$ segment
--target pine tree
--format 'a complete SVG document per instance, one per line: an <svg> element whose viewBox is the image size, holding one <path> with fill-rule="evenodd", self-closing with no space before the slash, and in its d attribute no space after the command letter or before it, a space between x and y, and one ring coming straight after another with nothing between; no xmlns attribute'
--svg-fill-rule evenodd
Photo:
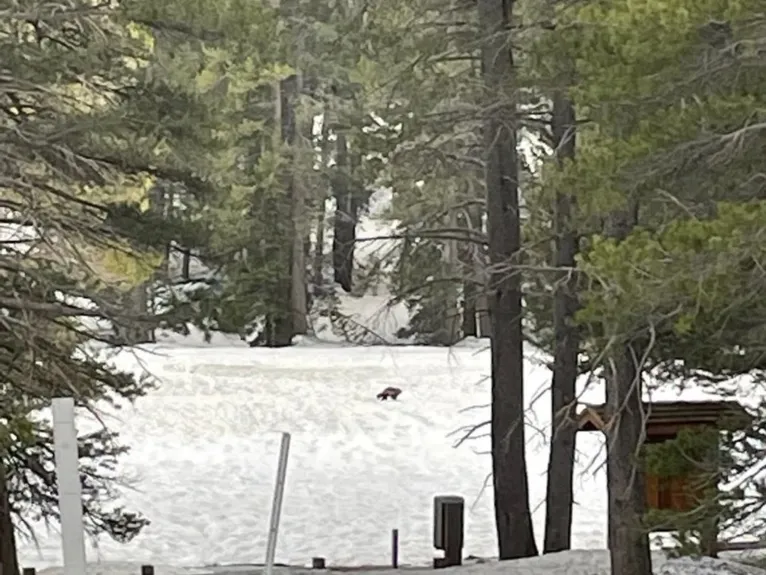
<svg viewBox="0 0 766 575"><path fill-rule="evenodd" d="M583 238L578 265L583 281L580 294L584 307L576 314L588 368L604 378L611 411L609 434L610 545L614 572L643 574L651 571L645 527L641 520L645 507L641 477L644 463L637 456L643 435L642 388L649 373L658 386L690 378L726 394L717 382L730 375L760 372L759 360L749 351L752 332L734 319L741 312L753 317L759 312L750 297L756 281L744 260L761 258L738 240L743 229L759 230L760 188L751 178L759 170L749 153L759 140L748 128L763 80L762 67L756 65L746 79L739 72L754 61L748 51L734 47L755 44L760 35L757 3L728 4L712 2L690 7L649 1L609 5L587 3L561 8L558 25L573 31L558 54L575 53L577 61L577 83L570 92L590 119L580 129L577 163L566 166L556 175L547 172L543 188L572 190L577 200L576 225ZM737 149L724 143L751 133L748 145ZM725 281L719 274L723 260L731 262ZM728 468L743 471L744 457ZM737 449L747 453L746 440L739 439Z"/></svg>
<svg viewBox="0 0 766 575"><path fill-rule="evenodd" d="M519 168L516 117L518 106L515 93L512 50L507 39L513 4L502 0L479 0L478 9L482 48L482 70L485 92L484 146L487 159L486 175L488 234L491 268L490 293L492 384L492 416L491 427L495 510L499 547L499 558L503 560L537 555L530 508L525 454L524 389L521 276L515 266L521 247L521 224L518 183Z"/></svg>

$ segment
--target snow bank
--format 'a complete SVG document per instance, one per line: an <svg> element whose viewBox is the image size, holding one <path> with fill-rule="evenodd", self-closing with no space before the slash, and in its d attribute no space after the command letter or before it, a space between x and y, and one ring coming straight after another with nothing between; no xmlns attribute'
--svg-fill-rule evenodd
<svg viewBox="0 0 766 575"><path fill-rule="evenodd" d="M141 569L141 563L121 562L104 562L102 563L91 563L87 565L87 571L86 575L140 575ZM155 565L155 575L206 575L210 573L208 570L203 569L187 568L164 565ZM60 566L46 568L38 572L39 575L64 575L64 569Z"/></svg>
<svg viewBox="0 0 766 575"><path fill-rule="evenodd" d="M576 550L532 558L505 562L479 562L439 571L446 575L610 575L608 553L604 551ZM683 558L667 560L659 553L653 557L655 575L766 575L766 570L729 560L705 558ZM155 575L261 575L263 568L256 566L243 566L220 566L185 569L167 566L155 566ZM141 566L135 563L103 563L89 565L88 575L138 575ZM401 575L402 571L413 574L439 573L430 568L405 568L398 570L361 568L348 572L360 575ZM275 567L275 575L304 575L317 572L297 567ZM39 575L63 575L63 568L57 567L43 570Z"/></svg>

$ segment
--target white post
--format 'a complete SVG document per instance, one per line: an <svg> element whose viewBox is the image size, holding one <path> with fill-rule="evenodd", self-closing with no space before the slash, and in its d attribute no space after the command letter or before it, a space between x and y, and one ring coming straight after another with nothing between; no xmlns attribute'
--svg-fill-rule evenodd
<svg viewBox="0 0 766 575"><path fill-rule="evenodd" d="M54 398L52 402L55 460L58 488L59 508L61 520L62 545L64 569L64 575L86 575L86 561L83 520L81 486L78 465L78 453L77 436L74 419L74 398Z"/></svg>
<svg viewBox="0 0 766 575"><path fill-rule="evenodd" d="M282 502L284 493L291 434L284 432L282 436L277 474L268 537L266 557L265 564L266 568L265 575L272 575L276 549L278 532Z"/></svg>

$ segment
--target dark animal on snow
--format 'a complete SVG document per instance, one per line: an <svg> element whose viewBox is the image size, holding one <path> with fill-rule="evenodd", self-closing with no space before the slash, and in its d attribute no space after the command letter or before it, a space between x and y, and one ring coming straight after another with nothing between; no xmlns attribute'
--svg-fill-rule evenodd
<svg viewBox="0 0 766 575"><path fill-rule="evenodd" d="M377 399L384 401L389 399L396 400L403 390L395 387L387 387L381 392L376 395Z"/></svg>

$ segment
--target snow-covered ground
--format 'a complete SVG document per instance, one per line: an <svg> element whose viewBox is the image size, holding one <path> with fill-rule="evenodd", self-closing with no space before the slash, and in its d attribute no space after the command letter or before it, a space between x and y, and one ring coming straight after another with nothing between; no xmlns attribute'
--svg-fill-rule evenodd
<svg viewBox="0 0 766 575"><path fill-rule="evenodd" d="M107 419L133 451L124 458L124 471L136 489L126 492L127 503L148 515L153 524L127 546L104 540L88 552L91 558L184 565L231 562L257 562L263 559L281 430L293 434L277 561L302 564L319 554L332 563L382 563L389 555L390 529L400 529L402 562L423 563L432 559L432 497L437 494L460 494L467 500L466 554L491 557L496 548L491 491L482 490L490 469L487 438L454 447L462 429L488 417L488 353L478 344L452 348L314 346L275 350L247 347L236 340L219 336L209 346L197 339L154 345L141 352L126 352L114 359L122 367L149 370L162 384L147 397ZM580 440L588 454L581 459L573 544L584 549L604 547L604 476L584 471L601 443L595 435ZM539 534L543 515L545 438L534 430L545 428L547 401L539 396L548 379L547 370L530 363L528 370L528 403L536 405L529 418L529 473ZM40 533L40 553L31 545L22 545L23 561L27 565L60 563L59 535ZM405 390L398 402L378 402L374 395L388 385Z"/></svg>
<svg viewBox="0 0 766 575"><path fill-rule="evenodd" d="M526 559L500 563L495 561L467 562L463 566L448 569L442 573L449 575L610 575L608 553L602 550L576 550ZM653 558L654 574L659 575L766 575L766 570L726 559L692 558L666 559L661 553L656 553ZM244 565L227 567L206 567L195 569L182 569L170 566L155 566L156 575L262 575L262 568ZM89 565L87 575L136 575L139 567L133 563L102 563ZM418 568L397 570L360 568L351 572L360 575L400 575L403 571L412 575L434 574L434 569ZM275 567L274 575L313 575L318 572L305 569ZM43 570L40 575L64 575L61 567Z"/></svg>
<svg viewBox="0 0 766 575"><path fill-rule="evenodd" d="M249 348L234 338L217 335L209 345L198 335L125 352L113 359L120 367L151 372L160 382L158 389L122 411L110 413L106 420L133 450L123 461L124 472L134 488L124 493L129 506L146 514L153 523L127 546L104 539L88 551L90 559L190 566L217 563L256 562L263 561L281 430L293 435L277 557L280 562L305 565L312 556L325 556L330 564L379 564L387 562L391 528L400 529L401 562L421 565L432 560L432 497L437 494L458 494L467 498L465 554L493 556L496 546L491 490L483 489L490 470L487 436L454 447L464 430L487 418L489 356L482 341L464 344L451 349L418 347L357 347L317 344L284 349ZM597 549L605 546L605 477L598 458L602 441L598 434L580 434L573 541L575 548ZM528 467L537 536L541 536L545 485L548 370L531 358L527 365ZM28 542L21 545L23 564L41 566L61 563L58 533L38 533L39 551ZM374 395L386 386L402 387L403 393L398 402L378 402Z"/></svg>

